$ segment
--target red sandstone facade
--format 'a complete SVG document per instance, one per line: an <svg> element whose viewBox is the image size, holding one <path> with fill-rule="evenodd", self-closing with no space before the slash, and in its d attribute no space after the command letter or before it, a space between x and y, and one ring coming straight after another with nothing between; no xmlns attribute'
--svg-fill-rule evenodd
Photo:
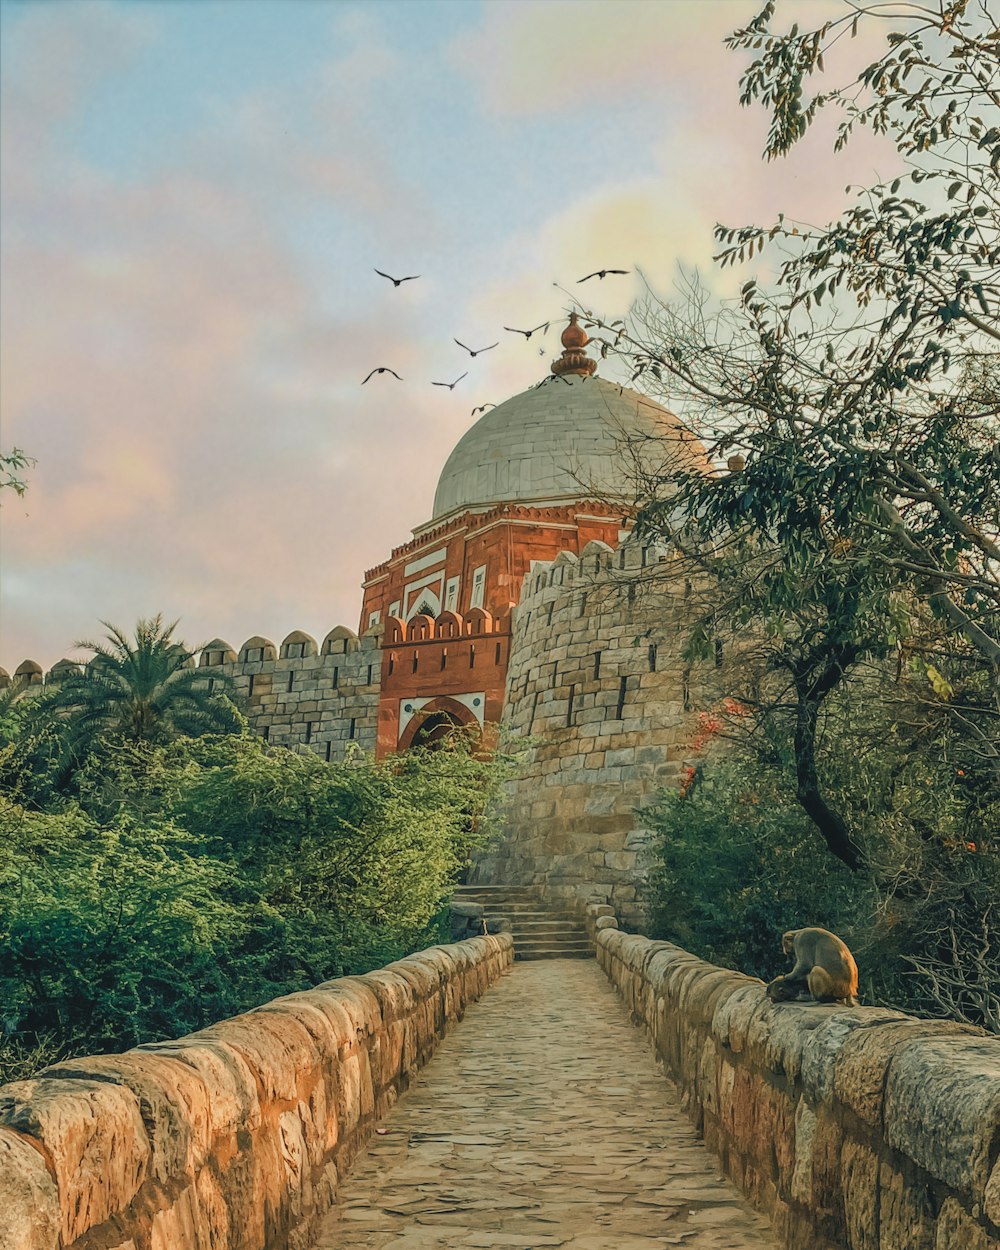
<svg viewBox="0 0 1000 1250"><path fill-rule="evenodd" d="M432 739L448 724L498 725L501 719L509 653L511 615L523 578L535 561L551 561L563 550L578 554L593 539L617 546L622 516L605 503L582 502L563 506L533 507L507 503L485 511L468 510L439 524L426 526L365 577L361 632L380 625L384 630L377 745L378 757Z"/></svg>

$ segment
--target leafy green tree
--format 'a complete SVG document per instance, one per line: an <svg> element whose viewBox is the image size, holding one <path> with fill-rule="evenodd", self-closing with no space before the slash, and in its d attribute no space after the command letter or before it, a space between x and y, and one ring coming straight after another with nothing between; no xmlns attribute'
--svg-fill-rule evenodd
<svg viewBox="0 0 1000 1250"><path fill-rule="evenodd" d="M222 734L153 742L110 737L79 767L72 797L54 794L46 812L0 797L0 1063L0 1077L26 1074L35 1059L108 1049L186 1032L261 1002L342 974L363 972L442 938L441 910L473 847L489 838L491 809L516 760L504 749L486 758L459 737L443 749L378 762L360 753L341 764L267 744L249 734Z"/></svg>
<svg viewBox="0 0 1000 1250"><path fill-rule="evenodd" d="M27 485L21 475L24 470L31 467L37 462L19 448L15 447L8 453L0 453L0 491L7 489L11 490L19 496L23 496L27 489Z"/></svg>
<svg viewBox="0 0 1000 1250"><path fill-rule="evenodd" d="M137 621L134 641L119 628L104 622L108 631L107 644L85 641L75 644L94 653L80 672L71 673L53 685L32 704L36 721L59 724L67 762L78 764L101 740L118 739L134 742L163 743L177 737L238 730L244 723L228 695L226 679L216 675L212 690L194 663L194 652L172 636L177 623L165 624L159 615Z"/></svg>
<svg viewBox="0 0 1000 1250"><path fill-rule="evenodd" d="M787 153L823 109L836 106L842 114L837 147L863 126L891 139L901 159L899 176L859 192L856 203L829 226L818 228L780 218L772 226L717 227L721 265L773 259L777 275L771 284L751 277L736 304L713 306L702 291L681 304L649 304L620 341L637 375L667 388L715 455L731 454L731 472L713 477L680 472L672 483L682 512L698 519L702 534L721 542L748 526L781 544L791 560L811 567L831 546L875 548L889 582L903 580L992 664L1000 662L997 620L1000 612L1000 472L998 354L1000 339L1000 91L1000 43L985 4L844 5L843 15L806 31L776 32L774 0L727 42L757 55L742 78L743 104L762 103L772 115L765 155L771 160ZM885 51L849 82L806 96L806 86L840 40L870 25L885 30Z"/></svg>
<svg viewBox="0 0 1000 1250"><path fill-rule="evenodd" d="M74 1050L120 1049L154 1037L172 1036L240 1006L238 967L247 921L223 894L231 867L204 855L195 838L168 824L142 827L126 816L104 827L77 810L54 814L28 812L4 800L0 800L0 981L4 1006L4 1032L33 1046L48 1037Z"/></svg>
<svg viewBox="0 0 1000 1250"><path fill-rule="evenodd" d="M645 888L652 935L672 941L709 960L769 980L788 968L781 950L780 933L809 923L839 931L853 944L853 925L859 914L857 882L845 865L832 864L818 844L789 790L787 772L779 767L763 767L756 756L745 754L709 761L684 791L665 791L644 816L656 834L654 860Z"/></svg>
<svg viewBox="0 0 1000 1250"><path fill-rule="evenodd" d="M1000 660L1000 366L1000 230L999 40L983 4L845 5L840 16L802 31L776 29L778 5L770 3L728 43L754 56L742 79L744 105L761 102L772 114L765 156L777 159L801 139L822 109L841 110L838 147L863 125L892 140L900 157L899 177L868 189L831 225L819 228L781 218L770 226L717 227L721 265L771 261L774 277L748 279L737 301L713 301L695 280L678 302L648 301L603 349L622 353L635 376L678 406L721 470L673 469L640 484L639 532L670 544L704 580L703 612L693 620L692 651L728 635L742 658L757 656L738 694L762 716L782 718L794 747L798 798L833 853L856 870L866 858L844 806L824 786L818 756L825 703L860 664L907 662L913 614L932 613L942 640L955 635L966 666L984 673L987 686L964 727L981 741L995 740L1000 710L994 686ZM807 95L808 82L836 60L838 43L869 27L884 32L884 52L847 82ZM977 766L1000 778L1000 752L985 749Z"/></svg>

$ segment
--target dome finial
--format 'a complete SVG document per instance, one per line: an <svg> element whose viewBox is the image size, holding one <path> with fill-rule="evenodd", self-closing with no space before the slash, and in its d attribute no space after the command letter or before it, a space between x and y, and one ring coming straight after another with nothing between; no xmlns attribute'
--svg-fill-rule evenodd
<svg viewBox="0 0 1000 1250"><path fill-rule="evenodd" d="M584 349L590 340L583 327L578 324L578 314L572 311L567 327L562 332L561 339L564 349L561 358L551 363L551 371L555 375L573 374L588 378L596 372L597 362L586 354Z"/></svg>

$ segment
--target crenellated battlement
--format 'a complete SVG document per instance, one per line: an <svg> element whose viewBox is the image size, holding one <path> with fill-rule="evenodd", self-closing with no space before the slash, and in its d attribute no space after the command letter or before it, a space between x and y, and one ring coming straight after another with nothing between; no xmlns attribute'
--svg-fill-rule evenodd
<svg viewBox="0 0 1000 1250"><path fill-rule="evenodd" d="M261 635L250 636L238 649L219 637L197 648L187 663L200 672L211 690L217 681L225 681L253 730L272 744L315 751L329 760L342 759L352 745L367 751L375 747L382 659L382 628L376 627L359 637L351 628L339 624L326 634L321 644L303 630L292 630L279 645ZM22 686L26 694L40 694L72 673L82 673L86 663L62 658L46 674L36 661L25 660L11 678L0 668L0 689Z"/></svg>

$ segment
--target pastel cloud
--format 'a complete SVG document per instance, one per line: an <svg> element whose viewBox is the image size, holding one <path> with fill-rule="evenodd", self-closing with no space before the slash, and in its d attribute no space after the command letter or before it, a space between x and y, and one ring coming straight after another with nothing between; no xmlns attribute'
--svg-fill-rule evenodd
<svg viewBox="0 0 1000 1250"><path fill-rule="evenodd" d="M30 653L47 667L103 617L125 626L157 610L178 617L192 643L219 634L235 645L258 631L278 640L297 626L321 636L336 623L356 624L361 574L429 517L437 473L478 403L499 402L539 380L557 354L561 311L580 293L607 317L621 315L642 289L637 277L576 287L575 278L602 265L640 266L656 290L669 289L680 261L710 270L713 221L738 201L741 218L785 206L786 191L805 212L822 212L846 177L816 178L827 153L781 172L758 165L761 119L737 112L732 58L717 42L746 4L522 3L485 5L479 26L441 42L439 54L409 58L393 38L387 7L337 6L322 58L293 81L209 96L197 122L136 171L105 167L81 153L72 128L88 97L152 46L176 10L100 3L30 6L5 52L3 267L0 373L5 445L21 444L40 459L26 500L4 503L3 663L9 668ZM591 149L592 125L553 128L551 160L521 160L520 138L553 111L603 107L605 130ZM445 150L484 176L462 200L446 160L440 186L413 171ZM619 107L639 99L652 114L618 146ZM455 336L502 346L472 363L451 340ZM500 329L550 320L552 331L527 343ZM394 290L370 270L418 272L422 281ZM375 364L392 365L407 381L359 382ZM468 74L452 99L441 86L459 63ZM471 372L454 394L429 384ZM491 116L468 123L478 99Z"/></svg>

